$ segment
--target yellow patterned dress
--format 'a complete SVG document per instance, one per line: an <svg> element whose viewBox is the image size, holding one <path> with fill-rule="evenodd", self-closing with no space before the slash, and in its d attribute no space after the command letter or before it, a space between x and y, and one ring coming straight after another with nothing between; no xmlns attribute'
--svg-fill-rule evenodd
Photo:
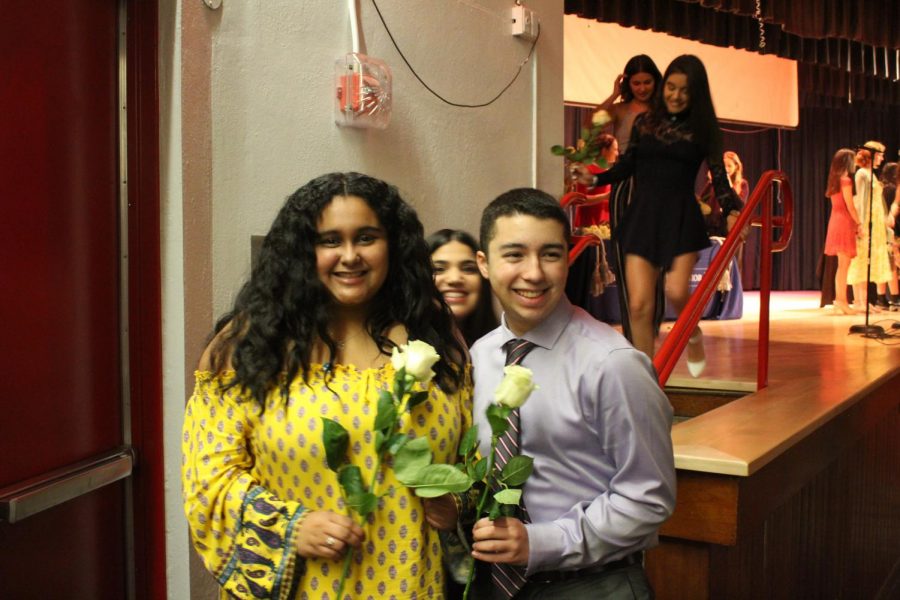
<svg viewBox="0 0 900 600"><path fill-rule="evenodd" d="M871 224L872 238L871 273L868 268L869 248L869 201L870 171L859 169L856 176L857 196L859 200L856 204L857 212L861 219L863 236L856 239L857 249L856 256L852 258L848 270L847 283L853 285L869 281L877 283L887 283L891 277L891 271L885 215L882 183L876 179L873 186L873 193Z"/></svg>
<svg viewBox="0 0 900 600"><path fill-rule="evenodd" d="M373 427L379 391L390 388L395 372L390 363L380 368L363 370L337 365L326 385L324 368L314 364L306 384L299 376L291 386L286 405L278 391L270 392L265 411L233 388L223 391L223 385L234 373L219 377L205 371L195 372L196 386L187 406L182 440L184 503L194 545L223 590L222 597L324 599L335 600L343 560L303 559L296 554L297 520L304 510L327 510L346 514L335 474L326 467L321 417L334 418L350 432L350 461L360 467L365 481L370 481L375 460ZM400 599L443 598L443 578L439 534L425 523L422 501L396 480L387 462L377 492L390 490L363 528L367 536L360 551L356 551L343 599ZM454 463L458 441L471 420L471 384L450 395L431 383L429 399L405 416L400 429L430 440L435 462Z"/></svg>

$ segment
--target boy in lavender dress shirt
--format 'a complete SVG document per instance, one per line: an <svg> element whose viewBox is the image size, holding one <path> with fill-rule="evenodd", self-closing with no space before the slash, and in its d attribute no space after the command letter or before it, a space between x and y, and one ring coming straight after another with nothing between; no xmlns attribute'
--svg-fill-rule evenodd
<svg viewBox="0 0 900 600"><path fill-rule="evenodd" d="M490 452L490 429L484 413L502 376L506 342L517 337L536 344L520 364L531 369L538 387L520 411L520 453L534 457L534 472L525 484L523 499L528 522L515 518L481 519L473 528L473 557L492 564L494 593L497 598L649 598L653 595L642 566L642 551L656 544L658 527L669 517L675 505L675 475L671 438L672 408L657 383L649 357L633 348L617 331L570 304L565 295L569 224L557 201L542 191L523 188L505 193L492 202L483 212L478 264L504 309L502 324L471 347L475 384L475 421L482 433L481 452ZM521 566L512 576L496 564Z"/></svg>

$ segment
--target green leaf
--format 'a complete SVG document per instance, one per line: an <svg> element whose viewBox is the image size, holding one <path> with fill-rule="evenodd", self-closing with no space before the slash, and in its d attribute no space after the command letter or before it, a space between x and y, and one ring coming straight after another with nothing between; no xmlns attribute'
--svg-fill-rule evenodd
<svg viewBox="0 0 900 600"><path fill-rule="evenodd" d="M482 458L475 464L474 471L474 475L473 479L478 481L482 481L487 473L488 459L486 458Z"/></svg>
<svg viewBox="0 0 900 600"><path fill-rule="evenodd" d="M459 446L458 453L461 456L465 456L475 449L478 441L478 429L477 425L474 425L468 429L463 436Z"/></svg>
<svg viewBox="0 0 900 600"><path fill-rule="evenodd" d="M500 509L501 505L493 498L491 498L488 510L488 518L493 521L500 517L501 515Z"/></svg>
<svg viewBox="0 0 900 600"><path fill-rule="evenodd" d="M415 488L416 496L427 498L437 497L449 493L459 493L467 491L474 482L464 473L452 465L442 464L433 464L427 466L419 471L415 481L410 483L403 482L410 487Z"/></svg>
<svg viewBox="0 0 900 600"><path fill-rule="evenodd" d="M559 145L553 145L550 150L552 154L559 156L564 156L565 154L565 150L563 146Z"/></svg>
<svg viewBox="0 0 900 600"><path fill-rule="evenodd" d="M375 448L378 453L381 453L385 440L385 437L383 432L379 430L375 430Z"/></svg>
<svg viewBox="0 0 900 600"><path fill-rule="evenodd" d="M486 411L486 415L490 424L493 436L499 437L506 432L509 426L507 418L511 409L495 404L490 404Z"/></svg>
<svg viewBox="0 0 900 600"><path fill-rule="evenodd" d="M381 431L388 432L396 420L397 414L397 410L394 404L392 396L386 390L379 393L377 412L373 428L377 431Z"/></svg>
<svg viewBox="0 0 900 600"><path fill-rule="evenodd" d="M513 505L507 504L499 504L499 511L501 516L510 517L517 516L518 507Z"/></svg>
<svg viewBox="0 0 900 600"><path fill-rule="evenodd" d="M519 486L523 484L533 471L533 457L522 455L518 455L511 458L503 468L499 480L509 486Z"/></svg>
<svg viewBox="0 0 900 600"><path fill-rule="evenodd" d="M409 486L411 481L415 480L420 470L430 464L432 459L432 453L427 438L419 437L409 441L402 446L395 456L393 466L394 471L398 480L405 485Z"/></svg>
<svg viewBox="0 0 900 600"><path fill-rule="evenodd" d="M591 135L591 132L589 128L585 127L584 126L581 130L580 134L580 138L586 140L590 139Z"/></svg>
<svg viewBox="0 0 900 600"><path fill-rule="evenodd" d="M355 465L344 465L338 472L338 480L347 497L357 494L365 493L366 489L362 479L361 469Z"/></svg>
<svg viewBox="0 0 900 600"><path fill-rule="evenodd" d="M378 498L373 494L368 492L357 493L346 498L346 503L349 508L358 514L364 517L372 513L377 507Z"/></svg>
<svg viewBox="0 0 900 600"><path fill-rule="evenodd" d="M331 470L336 471L346 462L346 455L349 444L349 433L341 424L334 420L322 417L323 427L323 444L325 447L327 465Z"/></svg>
<svg viewBox="0 0 900 600"><path fill-rule="evenodd" d="M393 392L395 397L402 400L404 395L407 390L405 367L396 372L394 381Z"/></svg>
<svg viewBox="0 0 900 600"><path fill-rule="evenodd" d="M408 403L408 410L412 410L416 406L427 400L428 396L428 391L419 391L411 394Z"/></svg>
<svg viewBox="0 0 900 600"><path fill-rule="evenodd" d="M386 442L386 447L388 451L392 455L396 455L399 450L405 445L410 438L404 433L398 433L389 438Z"/></svg>
<svg viewBox="0 0 900 600"><path fill-rule="evenodd" d="M494 494L494 498L499 504L518 505L520 501L522 493L522 489L515 489L509 488L500 491Z"/></svg>

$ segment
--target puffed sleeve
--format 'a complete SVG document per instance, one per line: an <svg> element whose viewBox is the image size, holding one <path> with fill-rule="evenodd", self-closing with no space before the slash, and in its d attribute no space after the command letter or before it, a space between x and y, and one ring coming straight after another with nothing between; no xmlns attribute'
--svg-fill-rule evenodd
<svg viewBox="0 0 900 600"><path fill-rule="evenodd" d="M221 379L207 372L197 372L195 388L186 408L182 439L183 461L182 472L184 505L194 546L221 587L235 598L290 598L305 566L303 559L296 554L297 524L305 509L297 502L282 500L262 487L250 474L255 459L249 450L249 436L259 408L256 402L242 400L236 387L223 391Z"/></svg>

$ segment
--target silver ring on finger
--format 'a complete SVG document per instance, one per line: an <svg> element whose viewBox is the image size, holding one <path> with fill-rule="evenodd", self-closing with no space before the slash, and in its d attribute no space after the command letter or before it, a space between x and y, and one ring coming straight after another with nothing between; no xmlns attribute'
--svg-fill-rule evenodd
<svg viewBox="0 0 900 600"><path fill-rule="evenodd" d="M325 545L330 548L333 548L336 542L335 538L329 535L330 536L327 536L325 541Z"/></svg>

